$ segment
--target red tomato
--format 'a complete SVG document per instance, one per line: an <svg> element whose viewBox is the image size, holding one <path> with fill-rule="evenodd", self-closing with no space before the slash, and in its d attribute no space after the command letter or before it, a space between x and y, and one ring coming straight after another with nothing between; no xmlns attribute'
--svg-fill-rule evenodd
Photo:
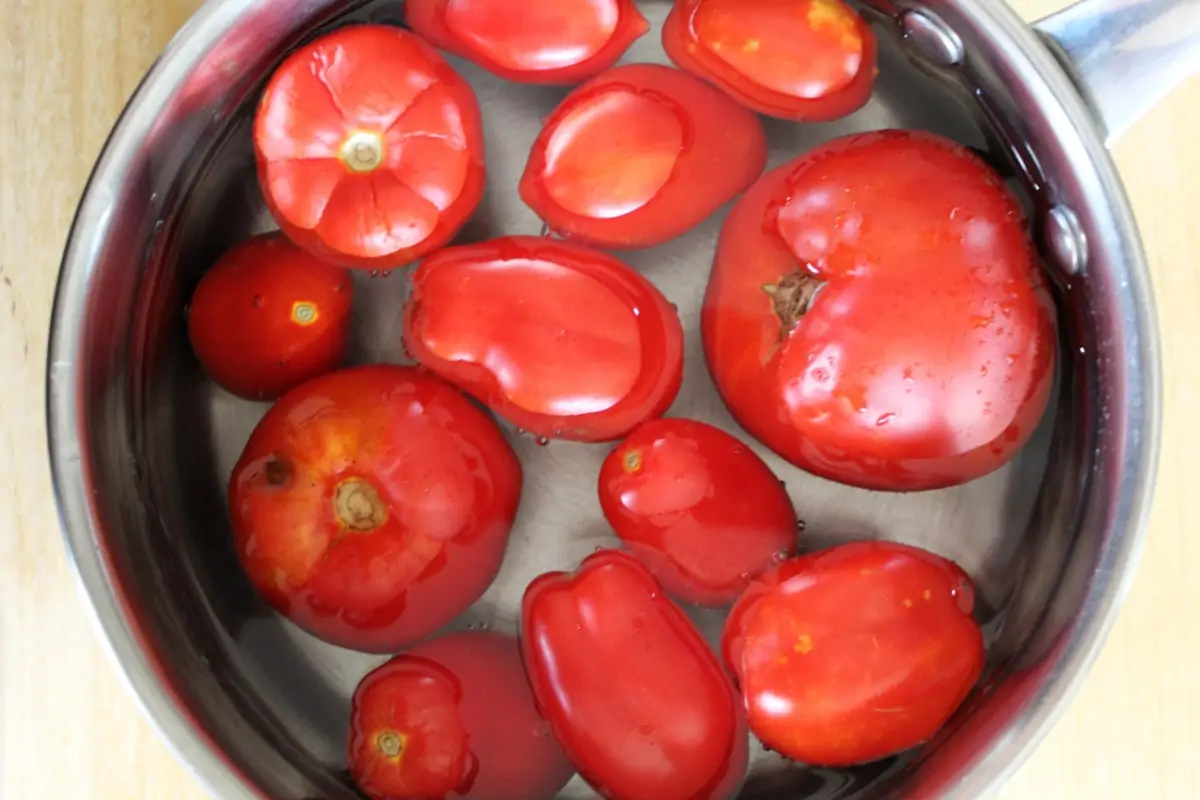
<svg viewBox="0 0 1200 800"><path fill-rule="evenodd" d="M391 652L425 637L462 612L483 593L498 571L520 496L523 473L514 453L492 421L454 388L412 367L373 366L343 370L315 379L286 394L256 426L230 478L229 498L237 549L248 576L268 602L300 626L329 642L364 651Z"/></svg>
<svg viewBox="0 0 1200 800"><path fill-rule="evenodd" d="M798 519L786 490L767 465L741 442L711 425L684 419L661 419L642 424L604 460L599 479L599 495L604 514L620 538L670 593L688 602L716 606L732 602L748 585L751 578L795 551Z"/></svg>
<svg viewBox="0 0 1200 800"><path fill-rule="evenodd" d="M384 269L401 266L449 242L477 207L484 187L484 150L480 114L473 91L432 48L405 30L379 25L355 25L338 30L293 52L271 77L258 108L254 130L259 179L266 201L283 230L300 245L331 261L350 267Z"/></svg>
<svg viewBox="0 0 1200 800"><path fill-rule="evenodd" d="M433 45L465 58L508 80L539 84L570 84L582 81L614 65L634 41L649 31L649 25L632 0L521 0L517 11L512 0L407 0L405 6L406 24Z"/></svg>
<svg viewBox="0 0 1200 800"><path fill-rule="evenodd" d="M734 208L722 231L702 314L702 330L709 369L730 411L748 431L788 460L809 471L843 483L876 489L919 490L958 484L990 472L1008 461L1033 432L1046 406L1055 368L1055 326L1053 310L1017 202L989 168L964 147L925 133L885 131L840 138L765 175Z"/></svg>
<svg viewBox="0 0 1200 800"><path fill-rule="evenodd" d="M727 621L722 646L727 663L739 680L752 731L769 747L790 758L813 765L847 766L876 760L919 745L934 735L964 700L980 676L986 655L981 631L971 615L975 595L968 576L951 561L909 546L883 541L853 543L787 561L754 581L733 609Z"/></svg>
<svg viewBox="0 0 1200 800"><path fill-rule="evenodd" d="M337 368L343 359L350 331L353 284L348 271L324 263L277 234L254 237L228 250L202 278L193 295L188 316L188 334L194 352L207 375L231 392L248 399L272 399L309 379Z"/></svg>
<svg viewBox="0 0 1200 800"><path fill-rule="evenodd" d="M353 697L349 744L349 772L358 786L373 800L442 797L488 800L552 800L575 772L550 734L549 725L539 716L525 676L516 639L492 633L468 632L450 634L423 643L375 669L362 680Z"/></svg>
<svg viewBox="0 0 1200 800"><path fill-rule="evenodd" d="M552 114L535 143L519 187L521 197L551 228L572 240L615 249L638 248L662 244L690 230L760 177L766 162L766 142L760 119L716 90L681 71L657 65L639 64L614 68L573 91Z"/></svg>
<svg viewBox="0 0 1200 800"><path fill-rule="evenodd" d="M444 250L424 261L414 275L405 315L405 342L412 355L425 366L480 399L494 411L536 437L608 442L624 435L641 422L664 414L678 393L682 377L682 328L675 309L649 281L614 257L587 248L535 237L508 237Z"/></svg>
<svg viewBox="0 0 1200 800"><path fill-rule="evenodd" d="M715 84L745 106L771 116L794 120L823 121L842 117L865 105L871 96L876 70L876 40L867 23L842 0L677 0L663 27L662 41L667 54L677 65Z"/></svg>
<svg viewBox="0 0 1200 800"><path fill-rule="evenodd" d="M605 797L632 800L727 798L743 778L747 763L747 737L736 694L707 645L683 612L662 594L661 588L645 567L624 553L607 549L588 557L574 574L548 573L535 580L526 590L522 610L522 647L526 669L536 698L560 742L585 779Z"/></svg>

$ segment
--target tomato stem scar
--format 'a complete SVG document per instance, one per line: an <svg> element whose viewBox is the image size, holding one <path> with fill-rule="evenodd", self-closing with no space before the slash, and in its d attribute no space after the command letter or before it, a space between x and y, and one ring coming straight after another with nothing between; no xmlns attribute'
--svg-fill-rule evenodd
<svg viewBox="0 0 1200 800"><path fill-rule="evenodd" d="M369 532L383 524L387 517L387 509L375 488L365 480L358 478L350 478L336 485L333 500L333 510L338 523L345 529L356 532Z"/></svg>
<svg viewBox="0 0 1200 800"><path fill-rule="evenodd" d="M264 464L264 477L268 484L272 486L282 486L287 480L289 471L285 462L278 458L272 457Z"/></svg>
<svg viewBox="0 0 1200 800"><path fill-rule="evenodd" d="M626 472L634 473L640 470L642 466L642 456L640 450L636 449L631 449L625 453L623 460L623 465Z"/></svg>
<svg viewBox="0 0 1200 800"><path fill-rule="evenodd" d="M352 134L343 142L340 153L341 159L348 169L354 172L370 172L379 167L383 160L383 142L380 134L364 131L359 131Z"/></svg>
<svg viewBox="0 0 1200 800"><path fill-rule="evenodd" d="M306 326L311 324L317 320L318 316L318 310L315 304L307 301L298 301L292 305L291 317L294 322L302 326Z"/></svg>
<svg viewBox="0 0 1200 800"><path fill-rule="evenodd" d="M403 750L404 746L404 737L392 731L385 731L378 736L376 741L380 751L386 758L395 758L399 756Z"/></svg>
<svg viewBox="0 0 1200 800"><path fill-rule="evenodd" d="M791 330L810 309L823 283L815 277L798 271L784 276L777 283L762 285L762 290L771 298L774 312L779 319L782 327L781 335Z"/></svg>

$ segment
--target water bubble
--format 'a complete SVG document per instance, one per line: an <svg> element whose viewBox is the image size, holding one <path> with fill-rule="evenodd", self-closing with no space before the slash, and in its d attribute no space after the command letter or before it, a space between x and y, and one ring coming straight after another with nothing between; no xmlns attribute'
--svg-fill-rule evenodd
<svg viewBox="0 0 1200 800"><path fill-rule="evenodd" d="M796 528L798 532L802 532L806 530L807 526L806 522L803 520L797 520ZM785 559L787 554L783 554Z"/></svg>
<svg viewBox="0 0 1200 800"><path fill-rule="evenodd" d="M550 443L550 438L545 436L538 436L535 440L536 445L544 447Z"/></svg>

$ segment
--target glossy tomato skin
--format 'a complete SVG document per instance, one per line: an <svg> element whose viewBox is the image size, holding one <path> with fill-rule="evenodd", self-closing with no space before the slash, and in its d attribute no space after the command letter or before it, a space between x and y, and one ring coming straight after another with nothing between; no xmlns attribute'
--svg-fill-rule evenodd
<svg viewBox="0 0 1200 800"><path fill-rule="evenodd" d="M651 574L629 554L606 549L586 558L574 574L548 573L533 581L526 590L522 608L522 648L525 667L538 703L561 744L582 775L602 796L627 800L660 800L664 798L724 798L732 795L746 772L748 746L745 726L735 692L711 651L684 613L667 598Z"/></svg>
<svg viewBox="0 0 1200 800"><path fill-rule="evenodd" d="M231 392L247 399L273 399L303 382L341 366L349 337L354 284L348 271L323 262L276 233L253 237L231 248L202 277L191 299L188 316L188 338L202 367L213 380Z"/></svg>
<svg viewBox="0 0 1200 800"><path fill-rule="evenodd" d="M569 85L580 82L614 65L633 42L649 31L649 24L632 0L523 0L518 14L509 0L408 0L405 5L405 23L432 45L466 59L503 78L521 83Z"/></svg>
<svg viewBox="0 0 1200 800"><path fill-rule="evenodd" d="M606 457L599 476L599 499L606 518L626 546L647 566L667 591L683 601L708 606L726 605L738 597L753 577L792 554L796 546L798 521L787 491L768 466L743 443L717 428L695 420L657 419L641 425Z"/></svg>
<svg viewBox="0 0 1200 800"><path fill-rule="evenodd" d="M898 543L875 541L852 543L789 560L756 579L730 612L723 637L722 652L742 691L751 729L767 746L786 756L812 765L847 766L872 761L915 747L934 735L969 694L982 672L986 653L980 628L971 616L975 595L969 578L956 564L931 553Z"/></svg>
<svg viewBox="0 0 1200 800"><path fill-rule="evenodd" d="M613 441L643 421L663 415L677 395L682 379L682 328L675 309L649 281L614 257L585 247L542 238L517 236L444 249L423 262L412 277L412 291L405 309L404 339L409 352L423 365L482 401L495 412L536 437L589 441Z"/></svg>
<svg viewBox="0 0 1200 800"><path fill-rule="evenodd" d="M1045 410L1054 374L1056 333L1053 306L1028 237L1021 209L997 176L964 147L926 133L881 131L837 139L764 176L736 205L722 230L702 312L702 331L708 367L728 408L744 428L793 464L826 478L861 487L901 491L931 489L963 483L999 468L1029 439Z"/></svg>
<svg viewBox="0 0 1200 800"><path fill-rule="evenodd" d="M759 118L710 86L679 70L650 63L615 67L573 91L551 115L535 143L519 186L521 197L550 227L569 240L611 249L634 249L660 245L689 231L759 178L766 164L766 138Z"/></svg>
<svg viewBox="0 0 1200 800"><path fill-rule="evenodd" d="M357 785L373 800L400 798L457 798L483 800L553 800L575 771L552 736L547 722L539 715L524 672L517 639L499 634L472 631L447 634L424 642L376 668L363 679L353 697L348 753L349 770Z"/></svg>
<svg viewBox="0 0 1200 800"><path fill-rule="evenodd" d="M668 56L677 66L714 84L748 108L770 116L801 121L826 121L845 116L864 106L870 98L876 73L876 40L868 24L843 0L676 0L662 30L662 42Z"/></svg>
<svg viewBox="0 0 1200 800"><path fill-rule="evenodd" d="M278 400L255 428L230 478L229 497L236 547L247 576L270 604L304 629L331 643L367 652L394 652L423 638L464 611L489 585L499 568L520 497L523 472L515 455L495 424L455 388L413 367L372 366L341 370L307 382Z"/></svg>
<svg viewBox="0 0 1200 800"><path fill-rule="evenodd" d="M386 270L402 266L449 242L475 210L483 194L485 171L482 125L475 93L435 50L409 31L383 25L346 26L294 51L275 71L264 92L255 118L254 137L259 180L266 202L283 231L299 245L330 262L353 268Z"/></svg>

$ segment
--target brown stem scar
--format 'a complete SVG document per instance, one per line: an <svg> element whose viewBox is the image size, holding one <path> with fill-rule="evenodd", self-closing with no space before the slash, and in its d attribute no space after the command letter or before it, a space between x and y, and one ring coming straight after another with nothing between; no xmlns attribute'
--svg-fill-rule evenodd
<svg viewBox="0 0 1200 800"><path fill-rule="evenodd" d="M350 478L337 485L333 499L333 510L338 523L346 530L356 532L368 532L377 528L387 520L387 509L376 489L368 482L360 478Z"/></svg>
<svg viewBox="0 0 1200 800"><path fill-rule="evenodd" d="M389 758L394 758L400 755L404 746L403 738L397 733L390 731L386 731L377 737L377 744L382 754Z"/></svg>
<svg viewBox="0 0 1200 800"><path fill-rule="evenodd" d="M267 483L272 486L281 486L287 481L290 471L286 463L281 459L277 457L272 457L264 464L264 476Z"/></svg>
<svg viewBox="0 0 1200 800"><path fill-rule="evenodd" d="M810 309L824 282L814 276L797 271L784 276L776 283L762 286L762 290L771 298L774 312L781 322L781 338L788 333Z"/></svg>

